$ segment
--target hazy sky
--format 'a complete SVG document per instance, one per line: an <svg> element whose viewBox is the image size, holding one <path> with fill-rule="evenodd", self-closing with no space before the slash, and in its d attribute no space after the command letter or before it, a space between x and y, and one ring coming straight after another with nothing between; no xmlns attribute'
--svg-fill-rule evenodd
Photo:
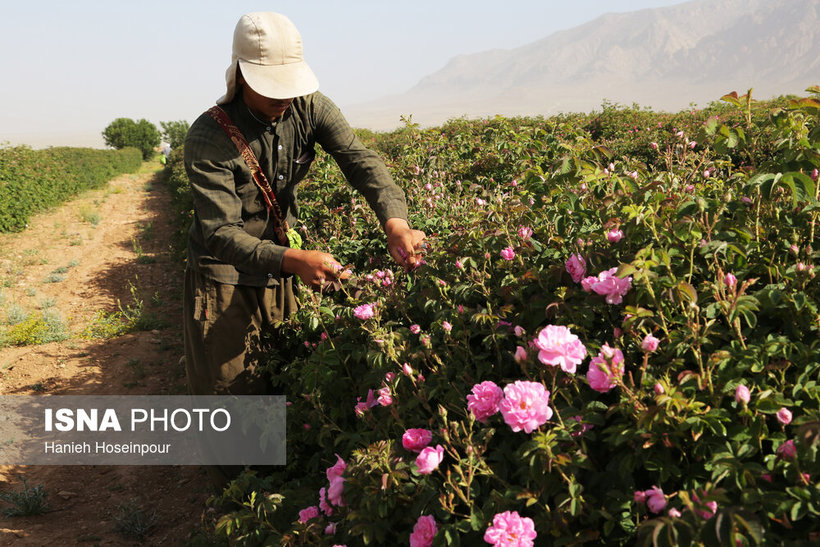
<svg viewBox="0 0 820 547"><path fill-rule="evenodd" d="M267 10L285 13L302 33L306 59L320 81L320 89L342 107L406 91L425 76L443 67L453 56L499 48L511 49L591 20L606 12L621 12L679 4L683 0L494 0L415 0L407 3L384 0L308 0L285 2L211 1L30 0L4 3L0 18L0 105L0 144L103 146L100 133L115 117L145 118L158 125L160 121L193 120L224 92L224 72L230 61L233 28L242 13Z"/></svg>

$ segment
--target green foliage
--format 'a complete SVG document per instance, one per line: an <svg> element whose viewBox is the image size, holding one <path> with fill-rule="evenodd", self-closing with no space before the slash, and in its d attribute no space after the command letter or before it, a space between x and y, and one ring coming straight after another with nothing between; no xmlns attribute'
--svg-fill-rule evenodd
<svg viewBox="0 0 820 547"><path fill-rule="evenodd" d="M138 148L142 154L143 160L148 160L153 156L155 147L160 144L161 134L154 124L145 119L135 120L128 118L117 118L106 127L102 133L105 144L119 150L128 147Z"/></svg>
<svg viewBox="0 0 820 547"><path fill-rule="evenodd" d="M302 307L280 327L267 369L276 388L289 395L288 466L255 482L243 477L222 494L239 505L222 516L220 534L232 541L293 545L406 544L419 515L432 515L438 524L437 545L479 545L495 514L511 510L533 520L540 544L773 544L805 544L820 540L820 467L816 458L820 443L820 292L815 268L820 156L820 88L808 98L757 103L748 96L728 98L704 111L672 115L606 105L603 112L532 119L453 120L438 128L422 129L412 124L387 135L362 134L380 151L408 199L412 225L426 231L430 245L422 268L397 273L384 250L384 237L364 200L350 189L329 156L319 153L300 191L304 247L327 250L356 272L335 294L301 293ZM541 383L550 393L551 418L531 433L514 432L499 413L480 423L468 409L466 399L475 384L490 380L502 388L519 380ZM585 346L587 355L574 373L549 364L532 343L547 325L567 326ZM631 281L621 300L611 301L570 277L564 263L574 254L584 257L587 277L610 271ZM427 428L446 456L436 471L422 475L400 439L409 428ZM338 460L345 459L343 505L306 523L298 522L298 511L319 503L318 489L330 487L326 470ZM625 372L608 391L593 390L587 374L605 344L623 352ZM634 494L661 488L666 509L658 513ZM354 308L375 303L373 318L357 319ZM643 341L649 333L661 341L656 351L644 350ZM735 398L739 384L751 390L750 401ZM791 410L793 421L783 424L781 408ZM329 522L336 525L335 536L322 533ZM606 236L619 229L623 238Z"/></svg>
<svg viewBox="0 0 820 547"><path fill-rule="evenodd" d="M1 500L14 506L2 509L2 512L6 517L19 516L30 516L43 514L50 510L46 499L48 495L42 484L32 488L28 488L25 477L20 476L23 486L22 491L0 493L0 500Z"/></svg>
<svg viewBox="0 0 820 547"><path fill-rule="evenodd" d="M118 309L112 312L107 312L103 310L98 311L95 316L80 334L81 337L93 339L95 338L108 339L123 335L130 332L143 331L148 331L165 328L167 323L151 311L147 309L135 283L129 282L129 287L132 297L132 302L124 307L118 299Z"/></svg>
<svg viewBox="0 0 820 547"><path fill-rule="evenodd" d="M185 138L190 126L188 122L183 120L176 121L164 121L159 123L162 129L162 138L169 143L172 149L182 149L184 144Z"/></svg>
<svg viewBox="0 0 820 547"><path fill-rule="evenodd" d="M118 174L137 172L142 161L140 152L133 148L118 150L105 150L61 147L42 150L32 150L25 147L0 148L0 232L20 231L25 228L31 215L57 205L85 190L101 187Z"/></svg>
<svg viewBox="0 0 820 547"><path fill-rule="evenodd" d="M19 346L36 345L66 340L71 336L67 324L57 311L50 309L42 309L39 315L30 314L22 321L11 326L4 335L5 343Z"/></svg>
<svg viewBox="0 0 820 547"><path fill-rule="evenodd" d="M137 499L131 499L127 504L121 503L117 508L116 512L112 515L115 527L118 533L129 539L138 540L142 540L154 530L158 521L155 510L147 511L140 506Z"/></svg>

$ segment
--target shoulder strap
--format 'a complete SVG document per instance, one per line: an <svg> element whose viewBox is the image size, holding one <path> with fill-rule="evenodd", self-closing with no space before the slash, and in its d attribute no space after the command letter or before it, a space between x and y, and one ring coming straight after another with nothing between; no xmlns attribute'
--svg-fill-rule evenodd
<svg viewBox="0 0 820 547"><path fill-rule="evenodd" d="M260 190L265 201L268 210L274 218L274 231L281 245L288 246L289 242L288 233L290 229L286 220L279 206L274 193L251 148L244 136L232 121L226 112L218 106L213 106L206 113L215 119L231 140L250 169L253 179Z"/></svg>

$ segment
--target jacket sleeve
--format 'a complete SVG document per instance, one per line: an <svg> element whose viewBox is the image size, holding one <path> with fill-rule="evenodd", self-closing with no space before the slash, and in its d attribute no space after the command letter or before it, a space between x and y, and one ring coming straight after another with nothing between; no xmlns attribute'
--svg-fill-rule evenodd
<svg viewBox="0 0 820 547"><path fill-rule="evenodd" d="M407 220L407 208L404 192L393 180L383 161L376 153L363 145L337 107L329 98L317 92L313 113L315 128L316 140L334 159L351 185L364 196L382 225L387 219L397 217Z"/></svg>

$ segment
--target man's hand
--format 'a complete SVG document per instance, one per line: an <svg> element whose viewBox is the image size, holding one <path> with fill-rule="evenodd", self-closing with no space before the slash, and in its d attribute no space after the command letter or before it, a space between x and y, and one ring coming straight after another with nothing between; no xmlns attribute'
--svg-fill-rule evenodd
<svg viewBox="0 0 820 547"><path fill-rule="evenodd" d="M410 228L406 220L399 218L389 218L384 225L384 229L387 236L388 249L391 255L398 264L404 267L405 271L409 271L419 266L421 257L416 253L427 244L423 243L426 237L424 232Z"/></svg>
<svg viewBox="0 0 820 547"><path fill-rule="evenodd" d="M331 254L314 250L303 250L290 248L285 251L281 268L283 272L297 275L305 284L316 290L320 290L325 286L334 281L347 279L351 275L349 271L342 271L343 267Z"/></svg>

